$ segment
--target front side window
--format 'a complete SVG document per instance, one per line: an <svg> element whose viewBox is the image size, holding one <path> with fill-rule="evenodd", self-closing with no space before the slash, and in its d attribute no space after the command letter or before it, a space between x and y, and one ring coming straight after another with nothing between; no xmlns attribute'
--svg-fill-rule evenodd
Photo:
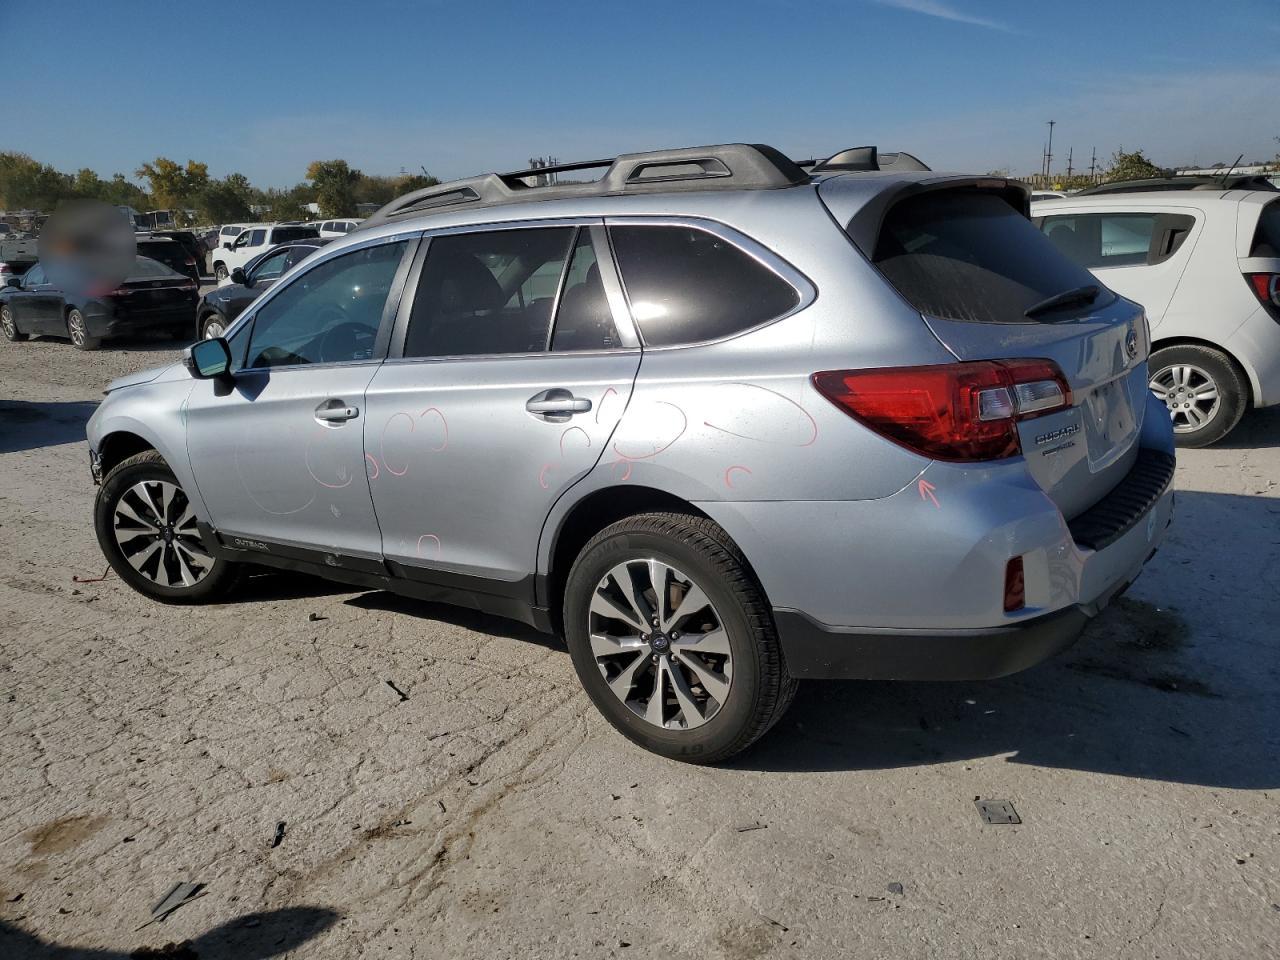
<svg viewBox="0 0 1280 960"><path fill-rule="evenodd" d="M545 351L555 297L575 232L572 226L459 234L432 238L418 287L403 349L405 357L450 357L538 352Z"/></svg>
<svg viewBox="0 0 1280 960"><path fill-rule="evenodd" d="M286 269L290 250L286 249L267 256L256 266L253 272L253 278L255 282L278 278Z"/></svg>
<svg viewBox="0 0 1280 960"><path fill-rule="evenodd" d="M702 342L734 335L786 314L796 307L801 296L790 283L733 243L710 232L693 227L657 225L611 226L610 234L632 313L646 346L666 346Z"/></svg>
<svg viewBox="0 0 1280 960"><path fill-rule="evenodd" d="M256 313L248 353L248 367L268 367L370 360L383 312L407 244L400 242L364 248L326 261L300 275L287 284Z"/></svg>
<svg viewBox="0 0 1280 960"><path fill-rule="evenodd" d="M29 287L46 283L45 273L43 269L39 264L31 268L24 277L23 285Z"/></svg>

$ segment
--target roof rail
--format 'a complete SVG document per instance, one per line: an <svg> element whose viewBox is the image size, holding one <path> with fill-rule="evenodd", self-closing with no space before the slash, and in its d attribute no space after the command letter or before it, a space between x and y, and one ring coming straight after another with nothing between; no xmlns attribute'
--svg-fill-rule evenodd
<svg viewBox="0 0 1280 960"><path fill-rule="evenodd" d="M798 165L812 173L871 171L893 170L898 171L930 171L929 167L913 155L904 151L880 153L875 145L844 149L823 160L814 159L803 161L797 161Z"/></svg>
<svg viewBox="0 0 1280 960"><path fill-rule="evenodd" d="M716 189L777 189L811 182L807 173L773 147L760 144L728 144L628 154L609 160L579 162L502 174L491 173L431 186L394 199L367 218L357 229L361 230L405 216L469 205L485 206L516 201ZM607 170L598 180L537 185L527 182L551 174L603 167Z"/></svg>

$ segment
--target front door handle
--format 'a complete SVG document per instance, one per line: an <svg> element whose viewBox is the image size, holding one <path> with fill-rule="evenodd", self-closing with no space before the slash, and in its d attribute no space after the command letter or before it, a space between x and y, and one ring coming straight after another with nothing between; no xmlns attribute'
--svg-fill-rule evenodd
<svg viewBox="0 0 1280 960"><path fill-rule="evenodd" d="M315 417L318 421L335 423L347 421L353 419L359 415L359 409L353 405L348 405L344 400L334 398L324 401L315 409Z"/></svg>
<svg viewBox="0 0 1280 960"><path fill-rule="evenodd" d="M589 399L575 397L570 390L562 388L552 388L536 394L526 402L526 410L530 413L552 422L565 422L574 414L591 411L592 404Z"/></svg>

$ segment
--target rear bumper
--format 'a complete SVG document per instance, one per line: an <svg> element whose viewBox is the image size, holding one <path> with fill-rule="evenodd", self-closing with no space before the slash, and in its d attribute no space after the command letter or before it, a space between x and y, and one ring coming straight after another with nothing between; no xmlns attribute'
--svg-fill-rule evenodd
<svg viewBox="0 0 1280 960"><path fill-rule="evenodd" d="M162 331L174 334L189 332L194 319L194 304L189 308L184 307L178 310L117 315L100 315L87 317L87 326L89 335L96 338L112 337L144 332Z"/></svg>
<svg viewBox="0 0 1280 960"><path fill-rule="evenodd" d="M1084 606L1076 605L1013 625L981 629L966 629L926 632L891 629L873 630L824 626L798 611L774 610L774 615L789 673L799 679L942 680L975 680L999 677L1024 670L1066 649L1074 643L1091 617Z"/></svg>

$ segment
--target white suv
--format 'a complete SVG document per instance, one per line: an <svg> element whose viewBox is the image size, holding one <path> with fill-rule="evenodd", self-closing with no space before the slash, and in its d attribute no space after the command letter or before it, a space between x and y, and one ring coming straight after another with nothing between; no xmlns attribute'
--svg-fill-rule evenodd
<svg viewBox="0 0 1280 960"><path fill-rule="evenodd" d="M313 222L308 225L317 229L321 238L332 238L341 237L352 231L361 223L363 219L349 218Z"/></svg>
<svg viewBox="0 0 1280 960"><path fill-rule="evenodd" d="M1150 365L1150 389L1169 409L1179 446L1203 446L1224 438L1237 424L1247 408L1280 405L1280 193L1260 191L1175 190L1154 192L1104 194L1033 203L1032 219L1060 251L1095 274L1105 286L1145 306L1153 338Z"/></svg>
<svg viewBox="0 0 1280 960"><path fill-rule="evenodd" d="M274 246L288 241L315 238L320 234L313 225L258 224L248 226L239 233L233 241L226 242L210 254L214 275L220 284L228 282L232 271L238 267L244 267L250 260Z"/></svg>

